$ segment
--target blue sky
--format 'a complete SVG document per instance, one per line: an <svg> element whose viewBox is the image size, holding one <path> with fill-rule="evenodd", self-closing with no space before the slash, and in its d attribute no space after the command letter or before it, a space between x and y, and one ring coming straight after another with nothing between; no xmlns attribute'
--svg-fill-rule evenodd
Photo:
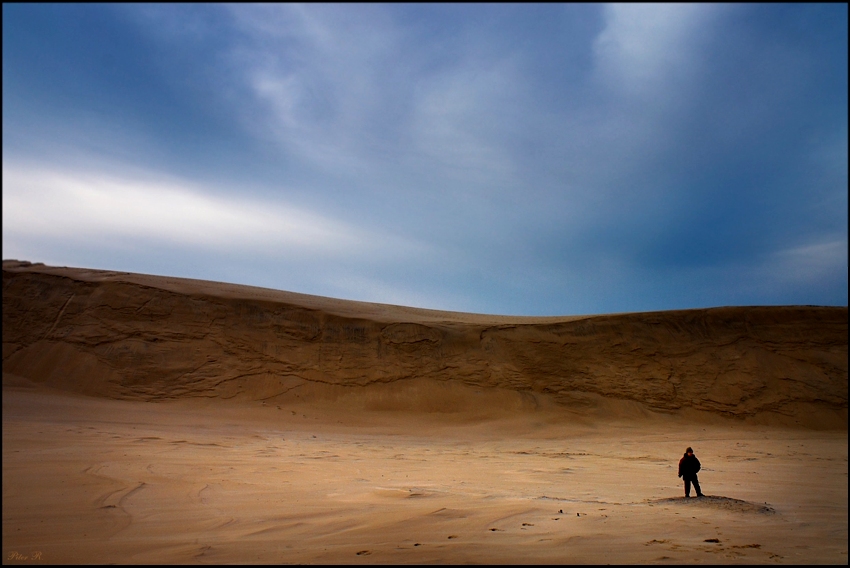
<svg viewBox="0 0 850 568"><path fill-rule="evenodd" d="M848 305L848 5L844 4L302 5L91 5L3 4L3 258L230 282L349 299L471 312L520 315L568 315L740 305L810 304Z"/></svg>

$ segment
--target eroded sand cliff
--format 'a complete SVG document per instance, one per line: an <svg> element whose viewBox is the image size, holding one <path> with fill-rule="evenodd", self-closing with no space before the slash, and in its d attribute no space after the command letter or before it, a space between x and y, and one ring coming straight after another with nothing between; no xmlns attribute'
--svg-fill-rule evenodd
<svg viewBox="0 0 850 568"><path fill-rule="evenodd" d="M620 400L664 412L691 410L822 427L847 427L847 307L739 307L575 317L510 317L446 312L338 300L258 288L192 280L3 261L3 373L68 391L110 398L156 400L190 397L234 398L275 402L296 399L358 397L370 405L436 411L464 403L469 388L506 404L522 405L546 399L574 411Z"/></svg>

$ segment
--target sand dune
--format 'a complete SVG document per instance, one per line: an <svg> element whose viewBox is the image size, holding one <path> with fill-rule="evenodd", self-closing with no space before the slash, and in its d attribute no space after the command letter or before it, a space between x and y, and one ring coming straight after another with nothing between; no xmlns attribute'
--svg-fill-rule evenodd
<svg viewBox="0 0 850 568"><path fill-rule="evenodd" d="M220 283L3 261L3 563L532 563L847 563L847 308L749 307L572 317L529 318L456 313L347 301ZM675 466L685 446L693 446L704 465L699 477L706 498L685 500Z"/></svg>
<svg viewBox="0 0 850 568"><path fill-rule="evenodd" d="M847 308L826 307L740 307L579 317L506 317L446 312L337 300L250 287L180 279L4 261L3 330L3 371L63 390L121 399L160 400L187 397L237 398L275 403L296 399L346 399L349 404L430 411L450 411L478 405L478 398L515 407L547 401L577 411L617 402L636 404L654 411L698 411L815 427L845 427L847 418Z"/></svg>

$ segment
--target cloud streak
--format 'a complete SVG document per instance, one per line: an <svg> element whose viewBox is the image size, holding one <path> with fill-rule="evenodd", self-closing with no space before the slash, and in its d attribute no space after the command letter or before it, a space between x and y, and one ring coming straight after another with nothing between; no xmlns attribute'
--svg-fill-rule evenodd
<svg viewBox="0 0 850 568"><path fill-rule="evenodd" d="M374 254L376 249L387 255L394 247L400 254L415 248L378 233L371 233L337 220L282 203L273 203L234 196L218 197L193 184L178 180L157 179L150 175L138 178L118 177L97 172L47 171L37 168L3 164L3 230L18 240L32 234L43 238L68 239L88 242L142 239L149 242L163 242L179 247L272 254L284 257L346 257Z"/></svg>

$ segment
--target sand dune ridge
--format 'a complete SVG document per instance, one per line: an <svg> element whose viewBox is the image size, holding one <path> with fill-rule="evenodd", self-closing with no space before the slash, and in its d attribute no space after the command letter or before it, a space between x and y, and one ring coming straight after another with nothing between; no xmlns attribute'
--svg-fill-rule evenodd
<svg viewBox="0 0 850 568"><path fill-rule="evenodd" d="M606 400L628 401L666 412L690 409L740 417L771 413L809 421L813 415L847 425L847 308L806 306L738 307L574 317L531 318L466 314L352 302L233 285L4 261L3 326L3 371L58 388L98 396L155 400L185 397L241 398L276 401L294 397L335 397L353 393L353 387L415 385L423 393L427 382L550 398L566 408L579 409Z"/></svg>

